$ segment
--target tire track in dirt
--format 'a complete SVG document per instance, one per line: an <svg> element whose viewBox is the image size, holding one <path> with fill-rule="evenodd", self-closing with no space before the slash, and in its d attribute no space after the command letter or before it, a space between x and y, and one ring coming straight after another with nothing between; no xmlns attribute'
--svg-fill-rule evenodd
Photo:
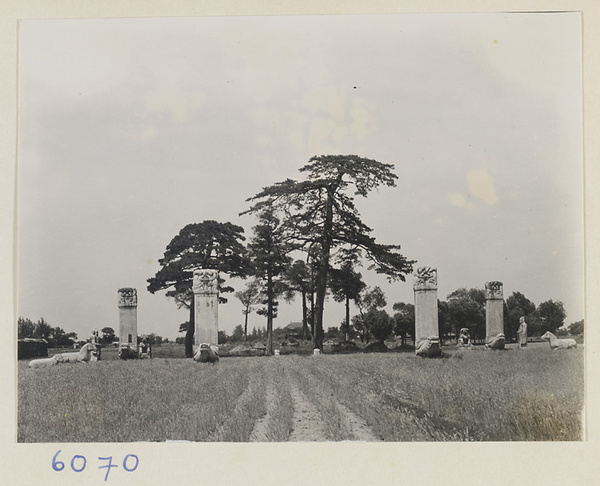
<svg viewBox="0 0 600 486"><path fill-rule="evenodd" d="M344 406L338 403L338 406L346 420L350 431L356 441L378 441L380 440L374 433L364 420Z"/></svg>
<svg viewBox="0 0 600 486"><path fill-rule="evenodd" d="M318 410L306 397L295 383L291 383L291 394L293 402L294 411L293 420L293 430L289 438L289 442L300 441L327 441L324 424Z"/></svg>
<svg viewBox="0 0 600 486"><path fill-rule="evenodd" d="M267 407L265 415L257 420L251 433L249 440L251 442L264 442L269 440L268 435L268 425L274 410L275 402L275 391L272 382L268 382L265 394L266 396L266 407Z"/></svg>

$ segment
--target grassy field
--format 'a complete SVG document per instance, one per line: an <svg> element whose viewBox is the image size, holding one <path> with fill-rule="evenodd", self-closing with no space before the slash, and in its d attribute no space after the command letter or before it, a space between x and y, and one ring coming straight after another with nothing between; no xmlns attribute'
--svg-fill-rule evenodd
<svg viewBox="0 0 600 486"><path fill-rule="evenodd" d="M125 361L113 359L112 350L103 350L102 360L95 363L59 366L37 370L28 369L26 360L18 363L18 442L113 442L178 440L227 442L309 440L456 441L521 441L550 440L576 441L582 439L581 413L583 406L583 349L551 352L547 344L537 344L522 352L514 348L499 352L479 350L460 351L447 348L442 359L421 359L410 353L357 354L309 356L289 355L274 357L224 358L216 365L200 364L180 357L183 352L179 346L155 347L153 360Z"/></svg>

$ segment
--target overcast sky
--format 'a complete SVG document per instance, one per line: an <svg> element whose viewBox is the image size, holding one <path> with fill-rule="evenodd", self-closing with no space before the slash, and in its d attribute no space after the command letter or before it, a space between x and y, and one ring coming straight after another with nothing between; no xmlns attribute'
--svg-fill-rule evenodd
<svg viewBox="0 0 600 486"><path fill-rule="evenodd" d="M146 280L155 274L167 243L187 224L210 219L242 225L249 239L255 218L238 215L261 188L287 178L302 178L297 170L316 154L355 154L395 165L398 183L357 201L358 209L379 243L400 244L406 258L438 268L438 299L461 287L483 287L487 280L503 281L505 299L517 290L537 304L550 299L564 302L568 324L583 318L583 241L581 87L581 19L578 13L496 14L438 14L81 20L27 20L20 23L18 198L19 265L18 269L19 315L89 337L94 328L118 327L117 288L134 286L138 291L138 331L176 338L179 324L189 317L163 294L149 294ZM384 288L390 308L394 302L413 302L412 278L391 285L361 269L366 282ZM240 303L232 295L219 309L219 327L229 333L243 321ZM276 328L301 319L300 299L281 308ZM339 325L344 315L342 307L330 302L325 309L325 327ZM265 325L264 318L252 314L249 327Z"/></svg>

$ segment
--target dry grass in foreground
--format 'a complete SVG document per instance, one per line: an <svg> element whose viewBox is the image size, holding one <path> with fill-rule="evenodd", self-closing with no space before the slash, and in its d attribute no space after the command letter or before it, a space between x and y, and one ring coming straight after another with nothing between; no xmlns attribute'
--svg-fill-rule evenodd
<svg viewBox="0 0 600 486"><path fill-rule="evenodd" d="M19 362L18 391L18 442L114 442L179 440L202 441L287 441L297 425L293 423L295 403L290 392L292 385L317 411L317 419L327 441L358 440L347 417L360 418L373 440L398 441L513 441L552 440L574 441L582 439L581 413L583 406L583 349L553 352L542 344L524 351L458 351L443 359L423 359L405 353L237 358L223 358L218 365L196 364L192 360L158 358L140 361L101 361L87 365L59 366L42 370L29 370L26 362Z"/></svg>

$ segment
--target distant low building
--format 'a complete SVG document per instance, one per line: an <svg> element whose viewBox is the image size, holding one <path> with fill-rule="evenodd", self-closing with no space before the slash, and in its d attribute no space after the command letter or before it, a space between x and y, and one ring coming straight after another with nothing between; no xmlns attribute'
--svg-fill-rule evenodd
<svg viewBox="0 0 600 486"><path fill-rule="evenodd" d="M303 322L291 322L283 328L285 331L287 338L292 338L301 339L303 335Z"/></svg>
<svg viewBox="0 0 600 486"><path fill-rule="evenodd" d="M25 338L23 339L18 339L18 359L29 359L41 357L48 357L48 342L44 339Z"/></svg>

